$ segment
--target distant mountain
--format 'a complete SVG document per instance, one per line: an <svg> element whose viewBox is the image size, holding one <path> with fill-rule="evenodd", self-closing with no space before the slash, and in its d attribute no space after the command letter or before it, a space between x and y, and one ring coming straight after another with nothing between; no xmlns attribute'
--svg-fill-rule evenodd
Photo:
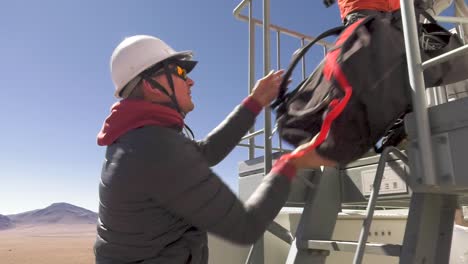
<svg viewBox="0 0 468 264"><path fill-rule="evenodd" d="M20 225L32 225L55 224L93 224L97 223L98 218L97 213L91 211L71 204L65 203L55 203L43 209L35 210L13 215L7 215L13 224Z"/></svg>
<svg viewBox="0 0 468 264"><path fill-rule="evenodd" d="M2 215L0 215L0 230L8 229L14 226L13 222L12 221L9 217Z"/></svg>

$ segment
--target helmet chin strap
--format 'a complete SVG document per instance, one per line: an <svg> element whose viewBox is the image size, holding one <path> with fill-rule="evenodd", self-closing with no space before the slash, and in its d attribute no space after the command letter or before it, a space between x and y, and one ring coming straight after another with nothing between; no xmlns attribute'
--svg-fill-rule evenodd
<svg viewBox="0 0 468 264"><path fill-rule="evenodd" d="M181 110L178 102L177 99L175 91L173 79L171 74L169 70L169 63L166 61L164 61L163 64L166 77L169 83L172 93L173 94L169 95L177 111L178 111L184 118L186 114L183 112Z"/></svg>
<svg viewBox="0 0 468 264"><path fill-rule="evenodd" d="M184 119L186 115L182 110L181 110L179 105L177 99L175 91L173 79L171 74L169 70L169 63L167 62L163 62L163 65L166 77L169 83L172 94L169 94L165 88L159 83L151 78L151 74L147 74L143 76L144 79L149 82L154 89L158 89L169 97L177 111L181 114ZM194 133L193 132L188 125L184 123L185 132L186 136L187 136L193 140L195 139Z"/></svg>
<svg viewBox="0 0 468 264"><path fill-rule="evenodd" d="M169 70L169 63L166 61L163 62L164 68L164 70L171 89L172 91L172 97L170 94L170 97L175 106L177 111L181 114L184 119L186 115L182 110L181 110L177 100L172 76ZM193 140L195 139L194 133L193 132L188 125L184 123L184 127L186 136Z"/></svg>
<svg viewBox="0 0 468 264"><path fill-rule="evenodd" d="M166 77L169 83L170 88L172 92L172 94L168 94L170 93L158 82L151 78L151 72L148 72L143 75L143 79L150 83L153 88L159 90L170 98L174 107L175 107L175 110L179 113L185 118L186 114L181 109L177 100L176 94L175 91L173 79L169 69L169 63L165 61L164 63L163 61L163 66Z"/></svg>

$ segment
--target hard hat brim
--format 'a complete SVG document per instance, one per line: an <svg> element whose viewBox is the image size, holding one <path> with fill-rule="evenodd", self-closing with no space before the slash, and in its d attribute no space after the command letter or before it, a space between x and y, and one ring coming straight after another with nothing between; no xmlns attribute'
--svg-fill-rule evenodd
<svg viewBox="0 0 468 264"><path fill-rule="evenodd" d="M199 61L195 61L191 60L193 53L192 51L180 51L182 52L177 52L168 58L166 59L169 60L175 59L178 65L185 69L187 72L188 73L192 71L198 62Z"/></svg>
<svg viewBox="0 0 468 264"><path fill-rule="evenodd" d="M181 67L186 70L187 73L190 73L194 68L198 62L199 61L187 60L179 60L175 62Z"/></svg>

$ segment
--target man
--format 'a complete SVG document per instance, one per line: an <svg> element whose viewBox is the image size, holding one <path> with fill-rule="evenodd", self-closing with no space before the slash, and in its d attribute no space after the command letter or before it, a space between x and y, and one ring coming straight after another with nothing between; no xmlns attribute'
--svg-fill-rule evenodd
<svg viewBox="0 0 468 264"><path fill-rule="evenodd" d="M344 24L347 25L364 16L377 12L392 12L400 9L400 0L338 0L338 5L341 18ZM424 9L432 15L437 15L451 6L454 0L416 0L415 2L417 7ZM455 17L468 17L468 8L464 0L455 0L454 12ZM468 41L468 24L463 25L464 36L460 36ZM336 0L323 0L324 4L328 7L335 3Z"/></svg>
<svg viewBox="0 0 468 264"><path fill-rule="evenodd" d="M377 12L392 12L398 10L400 7L400 0L338 0L338 6L343 24L347 25L364 16ZM337 0L323 0L324 4L328 7L335 3Z"/></svg>
<svg viewBox="0 0 468 264"><path fill-rule="evenodd" d="M283 71L272 72L257 82L253 92L216 128L203 140L196 142L184 136L181 132L184 126L184 116L195 108L190 95L195 82L186 75L196 66L196 61L191 60L191 51L177 52L161 40L150 36L139 35L125 39L115 49L111 58L111 74L116 89L115 96L121 100L112 106L111 112L98 135L98 144L107 147L99 189L100 201L97 234L95 245L96 264L114 263L208 263L207 231L239 244L252 244L261 236L282 207L288 196L291 181L295 176L297 169L312 166L306 154L299 158L279 159L249 200L244 205L210 168L220 162L238 143L254 123L256 115L277 96Z"/></svg>
<svg viewBox="0 0 468 264"><path fill-rule="evenodd" d="M398 10L400 7L400 0L338 0L338 5L340 12L340 14L344 24L350 23L356 16L373 12L392 12Z"/></svg>

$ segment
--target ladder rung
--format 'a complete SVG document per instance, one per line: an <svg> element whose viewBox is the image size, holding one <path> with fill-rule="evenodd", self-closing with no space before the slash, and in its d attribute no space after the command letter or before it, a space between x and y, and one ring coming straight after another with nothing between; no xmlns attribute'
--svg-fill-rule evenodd
<svg viewBox="0 0 468 264"><path fill-rule="evenodd" d="M358 242L346 241L341 241L319 240L308 240L304 241L297 241L297 247L303 249L315 249L332 251L355 252L357 247ZM401 245L395 244L368 243L367 243L365 248L365 252L369 254L379 255L394 256L400 256L401 249Z"/></svg>
<svg viewBox="0 0 468 264"><path fill-rule="evenodd" d="M290 231L279 224L277 222L273 221L269 226L267 230L280 239L289 244L291 244L294 239L294 238Z"/></svg>

